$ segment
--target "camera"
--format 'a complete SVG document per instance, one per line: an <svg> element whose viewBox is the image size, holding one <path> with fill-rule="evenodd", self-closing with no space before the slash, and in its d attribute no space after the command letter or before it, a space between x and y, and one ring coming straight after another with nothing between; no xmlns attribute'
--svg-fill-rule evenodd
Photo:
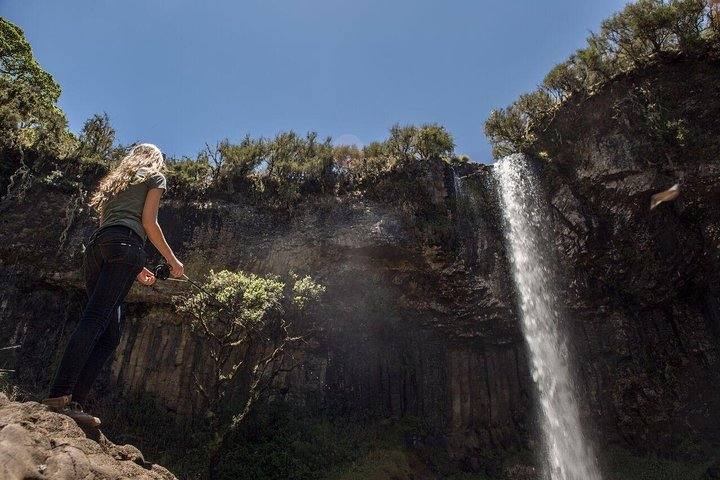
<svg viewBox="0 0 720 480"><path fill-rule="evenodd" d="M160 264L156 266L154 270L154 274L156 278L162 280L166 280L169 278L170 274L170 268L168 264Z"/></svg>

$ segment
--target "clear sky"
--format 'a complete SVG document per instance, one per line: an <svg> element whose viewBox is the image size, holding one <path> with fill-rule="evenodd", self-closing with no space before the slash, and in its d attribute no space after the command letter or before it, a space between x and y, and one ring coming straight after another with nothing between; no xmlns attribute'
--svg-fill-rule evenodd
<svg viewBox="0 0 720 480"><path fill-rule="evenodd" d="M71 130L77 133L86 119L97 113L107 112L122 144L148 140L173 156L194 155L206 144L226 138L236 142L246 135L270 137L281 131L293 130L302 134L311 130L338 140L363 144L385 139L392 124L440 123L454 136L457 152L469 154L474 161L491 162L490 148L483 134L483 124L492 109L506 106L522 93L533 90L552 67L583 46L590 31L598 31L601 20L624 7L626 0L200 0L0 0L0 15L23 28L40 65L53 75L63 91L59 104L67 114Z"/></svg>

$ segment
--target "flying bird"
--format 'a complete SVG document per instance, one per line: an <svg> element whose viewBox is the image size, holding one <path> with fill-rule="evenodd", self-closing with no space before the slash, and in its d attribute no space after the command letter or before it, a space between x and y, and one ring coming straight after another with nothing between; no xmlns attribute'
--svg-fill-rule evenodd
<svg viewBox="0 0 720 480"><path fill-rule="evenodd" d="M667 201L671 201L678 197L680 191L678 182L669 189L655 194L651 196L650 211L656 207L661 203Z"/></svg>

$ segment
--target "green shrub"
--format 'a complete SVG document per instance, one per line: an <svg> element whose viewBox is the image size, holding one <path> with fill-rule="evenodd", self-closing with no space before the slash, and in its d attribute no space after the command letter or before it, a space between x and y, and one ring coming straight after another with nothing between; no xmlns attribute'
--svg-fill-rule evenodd
<svg viewBox="0 0 720 480"><path fill-rule="evenodd" d="M168 194L172 196L192 196L196 197L205 193L211 185L212 179L212 171L207 159L202 159L194 160L187 158L179 160L172 159L166 162L166 174L168 181Z"/></svg>
<svg viewBox="0 0 720 480"><path fill-rule="evenodd" d="M287 479L302 480L372 478L391 478L391 476L375 476L389 471L401 478L409 478L407 439L412 435L426 436L425 429L419 419L412 417L401 419L371 420L351 422L343 418L333 420L323 417L305 415L290 407L279 404L271 404L255 411L234 434L231 443L232 447L224 454L220 466L218 478L238 480Z"/></svg>
<svg viewBox="0 0 720 480"><path fill-rule="evenodd" d="M179 479L195 479L206 478L209 467L209 445L212 437L206 425L200 422L180 423L174 413L160 406L151 394L142 393L123 395L118 392L107 392L102 399L93 406L93 410L103 421L103 432L111 442L118 444L130 443L140 449L144 456L145 460L162 465L171 470Z"/></svg>
<svg viewBox="0 0 720 480"><path fill-rule="evenodd" d="M452 136L441 126L437 124L425 124L418 127L413 125L401 126L397 124L390 128L390 136L386 142L383 154L393 157L396 161L408 162L412 160L439 159L453 155L454 143Z"/></svg>
<svg viewBox="0 0 720 480"><path fill-rule="evenodd" d="M77 151L77 155L81 157L88 158L109 159L115 156L113 151L113 147L115 140L116 131L110 124L109 116L104 112L102 115L97 114L86 121L81 131Z"/></svg>
<svg viewBox="0 0 720 480"><path fill-rule="evenodd" d="M0 147L20 151L28 148L36 150L43 156L58 156L67 126L67 121L63 112L56 105L61 92L60 87L49 73L43 70L34 58L29 44L26 40L21 28L0 17L0 102Z"/></svg>
<svg viewBox="0 0 720 480"><path fill-rule="evenodd" d="M692 461L687 464L677 461L661 458L654 455L639 456L621 448L611 448L604 453L605 461L601 464L604 480L705 480L708 468L713 464L713 460L706 456L704 461Z"/></svg>
<svg viewBox="0 0 720 480"><path fill-rule="evenodd" d="M327 419L307 417L283 405L269 405L250 416L234 435L231 442L232 447L224 453L217 472L219 479L248 480L278 479L311 480L328 477L334 466L347 464L355 458L356 443L352 437L344 434L342 427Z"/></svg>

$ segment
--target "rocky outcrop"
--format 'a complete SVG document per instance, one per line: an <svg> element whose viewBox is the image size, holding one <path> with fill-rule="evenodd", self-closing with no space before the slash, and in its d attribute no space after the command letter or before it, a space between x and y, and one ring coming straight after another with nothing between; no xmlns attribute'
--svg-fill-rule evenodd
<svg viewBox="0 0 720 480"><path fill-rule="evenodd" d="M34 402L19 403L9 401L7 397L0 393L0 477L6 480L68 480L83 479L87 480L140 479L175 480L175 476L165 468L145 461L141 452L131 445L115 445L97 430L87 434L68 417L48 411L47 407Z"/></svg>

